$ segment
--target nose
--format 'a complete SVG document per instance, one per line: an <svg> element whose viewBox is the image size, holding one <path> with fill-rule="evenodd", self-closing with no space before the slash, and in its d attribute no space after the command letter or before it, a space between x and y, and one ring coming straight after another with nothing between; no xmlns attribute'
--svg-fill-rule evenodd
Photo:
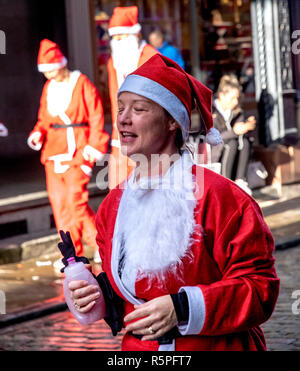
<svg viewBox="0 0 300 371"><path fill-rule="evenodd" d="M118 113L117 120L117 124L121 125L119 126L131 125L132 123L130 111L130 110L125 108L120 112Z"/></svg>

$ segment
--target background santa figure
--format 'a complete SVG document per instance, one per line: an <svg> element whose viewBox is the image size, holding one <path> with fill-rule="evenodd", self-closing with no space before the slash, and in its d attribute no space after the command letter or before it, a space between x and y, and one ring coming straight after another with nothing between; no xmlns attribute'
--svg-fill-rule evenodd
<svg viewBox="0 0 300 371"><path fill-rule="evenodd" d="M111 104L113 127L111 144L112 149L109 166L109 188L113 189L129 175L134 167L134 163L127 157L122 154L120 150L120 142L116 124L117 110L118 112L117 101L117 93L126 76L144 63L158 51L142 40L141 30L141 26L138 22L138 9L136 5L129 7L116 7L110 20L108 28L108 32L111 37L111 56L108 62L109 89Z"/></svg>
<svg viewBox="0 0 300 371"><path fill-rule="evenodd" d="M100 261L95 240L96 233L95 224L95 214L88 204L88 195L87 185L90 179L94 163L102 158L107 151L109 136L104 130L104 119L102 101L97 88L91 83L87 77L78 71L69 71L67 67L67 60L56 43L45 39L41 41L38 57L38 70L44 74L47 79L42 92L37 122L28 139L28 145L35 150L42 149L41 161L45 166L48 195L51 204L56 225L58 230L70 231L78 256L82 256L83 250L82 239L89 245L94 248L96 261Z"/></svg>

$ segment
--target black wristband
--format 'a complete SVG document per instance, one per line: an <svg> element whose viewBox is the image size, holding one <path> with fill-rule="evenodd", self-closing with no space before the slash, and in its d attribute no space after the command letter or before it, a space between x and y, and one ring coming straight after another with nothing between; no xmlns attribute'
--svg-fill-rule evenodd
<svg viewBox="0 0 300 371"><path fill-rule="evenodd" d="M172 294L170 295L172 299L176 314L179 325L181 323L188 322L189 318L189 306L188 299L187 295L185 291L183 291L177 294Z"/></svg>

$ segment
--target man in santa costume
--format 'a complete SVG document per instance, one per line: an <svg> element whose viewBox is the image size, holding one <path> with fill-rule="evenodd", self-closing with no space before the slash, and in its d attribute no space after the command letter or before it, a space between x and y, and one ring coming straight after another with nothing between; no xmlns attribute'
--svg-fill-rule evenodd
<svg viewBox="0 0 300 371"><path fill-rule="evenodd" d="M128 157L123 155L120 150L120 142L118 132L116 125L116 120L118 107L117 102L117 93L126 76L144 63L157 52L154 48L141 39L141 26L138 22L138 6L132 6L130 7L116 7L110 20L108 28L108 32L111 37L111 51L112 53L107 65L108 70L109 86L113 127L111 144L112 148L109 165L109 188L112 189L127 177L133 169L134 164Z"/></svg>
<svg viewBox="0 0 300 371"><path fill-rule="evenodd" d="M124 311L120 322L126 329L122 344L122 350L172 350L181 351L204 350L266 350L266 345L263 333L259 326L271 316L279 291L279 280L276 274L273 255L274 241L255 200L233 182L207 168L193 164L190 154L181 146L187 139L190 126L192 109L197 107L201 115L208 144L215 145L221 142L220 132L213 128L211 109L211 91L169 59L158 53L124 80L118 94L119 107L117 123L121 141L121 147L131 158L139 161L129 178L109 193L100 206L96 217L97 241L108 281L119 300L118 308ZM74 281L69 284L74 302L81 313L87 312L94 304L94 299L90 294L97 286L83 286L81 281ZM111 300L106 300L107 310L106 320L116 331L112 317ZM104 294L106 285L98 279Z"/></svg>
<svg viewBox="0 0 300 371"><path fill-rule="evenodd" d="M67 60L62 53L58 45L50 40L45 39L41 41L38 57L38 69L47 79L42 92L37 122L28 139L28 145L35 150L42 149L41 161L45 166L48 195L52 208L57 230L63 229L70 231L78 256L82 255L83 251L82 239L97 251L95 240L96 231L95 226L95 214L88 204L88 194L87 185L90 179L94 163L102 158L107 151L109 136L104 130L104 119L102 103L98 90L87 77L78 71L69 71L67 67Z"/></svg>

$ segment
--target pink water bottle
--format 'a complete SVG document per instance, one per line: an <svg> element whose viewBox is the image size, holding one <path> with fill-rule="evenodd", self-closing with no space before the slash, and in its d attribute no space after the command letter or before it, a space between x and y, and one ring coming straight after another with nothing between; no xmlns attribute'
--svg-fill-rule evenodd
<svg viewBox="0 0 300 371"><path fill-rule="evenodd" d="M91 324L105 317L106 312L106 308L104 296L99 286L100 297L95 300L96 302L90 311L86 313L81 313L75 308L68 285L72 281L82 280L87 281L89 285L98 285L97 281L89 270L85 266L82 262L76 262L74 257L72 257L67 260L69 265L64 269L65 279L63 285L65 299L69 309L74 316L80 324L86 325Z"/></svg>

